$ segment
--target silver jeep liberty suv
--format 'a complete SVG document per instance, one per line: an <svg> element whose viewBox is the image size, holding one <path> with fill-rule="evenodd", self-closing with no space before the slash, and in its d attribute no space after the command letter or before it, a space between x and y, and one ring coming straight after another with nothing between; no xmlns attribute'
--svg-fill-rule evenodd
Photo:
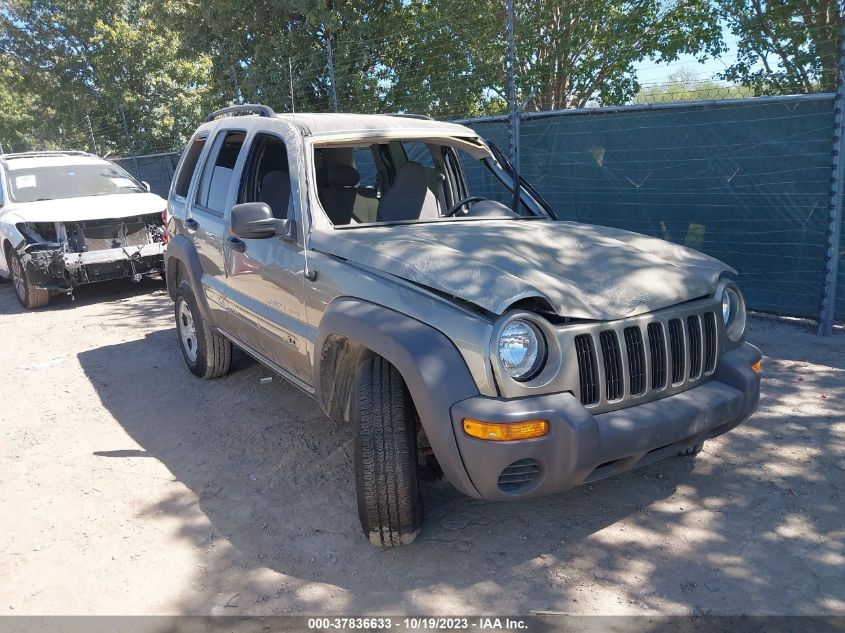
<svg viewBox="0 0 845 633"><path fill-rule="evenodd" d="M466 127L412 116L333 114L276 114L266 106L246 105L214 112L188 142L170 190L166 274L184 360L195 375L209 379L227 373L233 343L314 397L328 415L351 423L360 522L371 542L384 547L412 542L421 525L420 476L435 470L469 496L500 500L553 493L668 457L697 453L704 441L733 429L754 411L759 399L761 353L745 341L746 313L742 294L731 278L737 272L711 257L661 240L616 229L560 221L535 190L521 180L515 196L513 170L501 152Z"/></svg>

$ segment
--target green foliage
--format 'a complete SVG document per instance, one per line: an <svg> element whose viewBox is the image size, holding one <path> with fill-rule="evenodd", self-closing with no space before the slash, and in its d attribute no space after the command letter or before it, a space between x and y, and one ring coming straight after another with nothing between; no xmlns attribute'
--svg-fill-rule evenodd
<svg viewBox="0 0 845 633"><path fill-rule="evenodd" d="M638 104L681 102L715 99L739 98L755 96L754 91L747 87L728 84L711 80L697 80L694 75L687 71L682 70L670 73L664 83L641 88L630 102Z"/></svg>
<svg viewBox="0 0 845 633"><path fill-rule="evenodd" d="M186 54L177 31L166 28L160 19L162 3L143 0L116 4L105 0L12 0L0 12L0 45L13 77L14 93L27 108L36 129L47 119L53 128L52 133L41 137L29 128L27 146L43 148L48 145L96 149L102 154L136 152L181 144L195 126L197 116L210 106L208 79L210 60L206 57ZM16 126L4 107L0 115L1 129Z"/></svg>
<svg viewBox="0 0 845 633"><path fill-rule="evenodd" d="M829 92L836 90L836 74L843 27L845 23L845 13L840 0L717 0L720 15L737 39L737 61L724 72L722 78L752 87L757 94L783 94Z"/></svg>
<svg viewBox="0 0 845 633"><path fill-rule="evenodd" d="M208 111L234 102L264 102L279 111L331 111L333 87L341 111L375 112L410 111L446 118L505 113L507 80L504 0L283 0L7 0L0 7L0 142L15 149L65 146L115 154L155 152L179 147ZM597 102L602 105L828 90L834 85L836 51L842 19L834 0L516 0L517 93L528 111L578 107ZM727 25L738 39L738 60L721 77L728 82L698 82L687 76L671 77L665 85L640 87L636 65L647 58L662 64L689 53L701 60L724 52L722 25Z"/></svg>

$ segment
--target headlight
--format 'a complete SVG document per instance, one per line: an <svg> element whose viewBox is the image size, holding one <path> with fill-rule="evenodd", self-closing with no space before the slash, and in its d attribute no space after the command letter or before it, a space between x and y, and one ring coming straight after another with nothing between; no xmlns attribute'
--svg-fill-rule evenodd
<svg viewBox="0 0 845 633"><path fill-rule="evenodd" d="M746 324L746 311L744 301L738 288L732 285L727 285L723 291L722 298L722 309L723 319L728 337L733 342L737 342L741 339L745 332Z"/></svg>
<svg viewBox="0 0 845 633"><path fill-rule="evenodd" d="M501 331L498 342L498 354L501 365L507 375L517 381L523 382L532 378L542 369L546 355L546 343L542 334L536 326L527 320L515 319L508 323Z"/></svg>

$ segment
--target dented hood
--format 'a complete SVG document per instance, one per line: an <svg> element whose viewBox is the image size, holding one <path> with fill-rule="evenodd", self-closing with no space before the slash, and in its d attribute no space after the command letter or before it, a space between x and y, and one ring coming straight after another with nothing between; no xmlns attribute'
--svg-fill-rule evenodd
<svg viewBox="0 0 845 633"><path fill-rule="evenodd" d="M0 211L0 219L9 223L26 222L72 222L129 217L163 212L167 203L159 196L151 193L124 193L118 194L80 197L12 204Z"/></svg>
<svg viewBox="0 0 845 633"><path fill-rule="evenodd" d="M733 270L717 260L693 250L655 238L610 228L575 223L528 220L494 221L478 220L356 228L315 235L314 248L468 301L498 315L518 300L531 297L545 297L559 316L600 320L613 320L656 310L712 293L722 272Z"/></svg>

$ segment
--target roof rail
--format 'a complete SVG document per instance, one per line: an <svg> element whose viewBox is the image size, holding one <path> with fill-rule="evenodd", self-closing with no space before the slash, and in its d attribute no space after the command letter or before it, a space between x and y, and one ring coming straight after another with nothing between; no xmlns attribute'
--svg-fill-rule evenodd
<svg viewBox="0 0 845 633"><path fill-rule="evenodd" d="M4 160L11 159L37 157L68 156L95 156L87 152L75 150L50 150L48 151L35 151L1 154L0 159Z"/></svg>
<svg viewBox="0 0 845 633"><path fill-rule="evenodd" d="M257 114L262 117L274 117L275 113L269 106L258 104L243 104L241 105L236 105L220 109L209 114L205 121L209 122L225 114L242 113L252 113Z"/></svg>
<svg viewBox="0 0 845 633"><path fill-rule="evenodd" d="M429 116L421 114L409 113L388 113L388 116L408 118L424 120L435 120Z"/></svg>

